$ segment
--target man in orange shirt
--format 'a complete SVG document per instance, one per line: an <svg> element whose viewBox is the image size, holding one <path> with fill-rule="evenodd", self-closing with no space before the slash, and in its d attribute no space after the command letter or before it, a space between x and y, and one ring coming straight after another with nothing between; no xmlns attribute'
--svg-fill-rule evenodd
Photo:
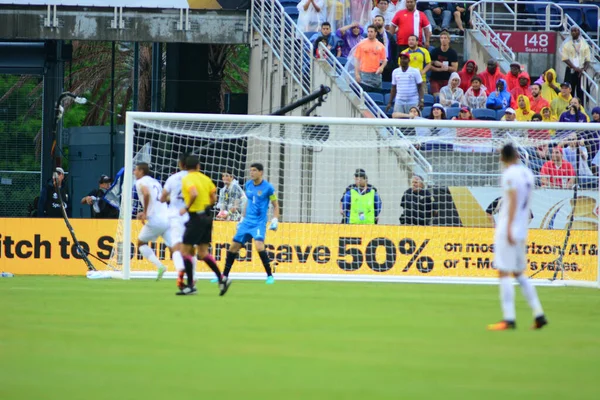
<svg viewBox="0 0 600 400"><path fill-rule="evenodd" d="M367 39L360 42L355 48L355 65L354 70L356 82L367 88L381 88L382 84L382 73L387 63L386 50L384 45L376 39L377 31L374 25L370 25L367 29Z"/></svg>
<svg viewBox="0 0 600 400"><path fill-rule="evenodd" d="M542 109L547 107L548 109L550 106L549 102L541 96L541 91L542 89L540 84L534 82L530 88L531 95L529 97L530 101L531 111L541 114Z"/></svg>

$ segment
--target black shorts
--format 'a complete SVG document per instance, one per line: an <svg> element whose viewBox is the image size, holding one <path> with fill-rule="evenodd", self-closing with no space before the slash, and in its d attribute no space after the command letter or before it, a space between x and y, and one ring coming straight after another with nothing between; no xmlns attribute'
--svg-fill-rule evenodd
<svg viewBox="0 0 600 400"><path fill-rule="evenodd" d="M186 228L183 237L183 244L189 245L210 244L212 240L212 232L213 222L212 215L208 214L200 214L190 213L190 220L185 224Z"/></svg>

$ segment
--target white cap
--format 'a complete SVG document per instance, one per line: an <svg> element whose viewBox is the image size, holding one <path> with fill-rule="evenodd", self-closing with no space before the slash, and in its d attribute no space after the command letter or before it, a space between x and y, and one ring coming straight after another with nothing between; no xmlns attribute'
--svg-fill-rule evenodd
<svg viewBox="0 0 600 400"><path fill-rule="evenodd" d="M55 170L55 172L65 175L66 174L68 174L68 172L66 172L60 167L56 167Z"/></svg>
<svg viewBox="0 0 600 400"><path fill-rule="evenodd" d="M513 108L509 107L505 109L505 113L516 114L515 110Z"/></svg>

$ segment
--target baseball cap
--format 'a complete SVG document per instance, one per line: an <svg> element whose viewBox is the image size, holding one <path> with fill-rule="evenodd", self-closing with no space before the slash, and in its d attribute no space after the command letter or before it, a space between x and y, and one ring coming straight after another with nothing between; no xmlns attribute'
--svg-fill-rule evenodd
<svg viewBox="0 0 600 400"><path fill-rule="evenodd" d="M492 58L490 58L487 63L487 65L497 65L497 63L496 59Z"/></svg>
<svg viewBox="0 0 600 400"><path fill-rule="evenodd" d="M564 82L560 84L560 87L564 87L571 88L571 84L568 82Z"/></svg>
<svg viewBox="0 0 600 400"><path fill-rule="evenodd" d="M460 111L463 112L469 112L471 111L469 107L465 106L461 107Z"/></svg>
<svg viewBox="0 0 600 400"><path fill-rule="evenodd" d="M405 57L409 59L409 61L411 57L409 53L400 53L399 57L400 56L401 57Z"/></svg>
<svg viewBox="0 0 600 400"><path fill-rule="evenodd" d="M113 181L114 180L110 177L106 175L101 175L99 181L100 184L107 183L112 183Z"/></svg>
<svg viewBox="0 0 600 400"><path fill-rule="evenodd" d="M354 176L356 177L360 177L365 178L367 177L366 173L364 169L356 169Z"/></svg>
<svg viewBox="0 0 600 400"><path fill-rule="evenodd" d="M62 174L64 175L69 173L67 172L66 172L60 167L56 167L55 170L56 173Z"/></svg>
<svg viewBox="0 0 600 400"><path fill-rule="evenodd" d="M505 109L505 113L516 114L515 110L513 108L509 107Z"/></svg>
<svg viewBox="0 0 600 400"><path fill-rule="evenodd" d="M445 109L440 103L436 103L432 105L432 110L436 108L441 109L439 110L445 111Z"/></svg>
<svg viewBox="0 0 600 400"><path fill-rule="evenodd" d="M519 67L520 68L521 66L519 62L514 61L510 63L510 67L515 66Z"/></svg>

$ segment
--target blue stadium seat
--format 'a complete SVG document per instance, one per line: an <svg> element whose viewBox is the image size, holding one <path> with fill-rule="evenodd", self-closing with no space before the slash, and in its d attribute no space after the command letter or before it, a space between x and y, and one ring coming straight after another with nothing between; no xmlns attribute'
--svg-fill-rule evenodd
<svg viewBox="0 0 600 400"><path fill-rule="evenodd" d="M347 58L345 57L337 57L337 60L343 65L345 65L347 61Z"/></svg>
<svg viewBox="0 0 600 400"><path fill-rule="evenodd" d="M391 96L390 93L386 93L384 96L384 103L387 105L389 103L390 97ZM391 102L394 103L394 101Z"/></svg>
<svg viewBox="0 0 600 400"><path fill-rule="evenodd" d="M368 92L366 93L376 104L380 105L384 104L384 95L380 93L374 92Z"/></svg>
<svg viewBox="0 0 600 400"><path fill-rule="evenodd" d="M289 6L284 8L285 12L293 19L297 19L299 14L299 12L296 6Z"/></svg>
<svg viewBox="0 0 600 400"><path fill-rule="evenodd" d="M534 13L538 23L538 25L545 26L546 20L546 7L545 3L540 5L534 5ZM560 13L558 8L550 6L550 22L552 25L556 25L560 23Z"/></svg>
<svg viewBox="0 0 600 400"><path fill-rule="evenodd" d="M580 27L583 23L583 12L582 8L577 6L578 5L561 5L562 8L564 13L570 16L573 21Z"/></svg>
<svg viewBox="0 0 600 400"><path fill-rule="evenodd" d="M589 29L595 32L597 31L598 27L598 17L599 19L598 10L596 9L591 8L587 8L584 10L585 20L587 25Z"/></svg>
<svg viewBox="0 0 600 400"><path fill-rule="evenodd" d="M382 84L382 89L385 93L389 93L392 87L391 82L387 82L383 81Z"/></svg>
<svg viewBox="0 0 600 400"><path fill-rule="evenodd" d="M446 108L446 115L447 119L451 119L458 116L460 112L460 107L450 107Z"/></svg>
<svg viewBox="0 0 600 400"><path fill-rule="evenodd" d="M474 118L480 120L486 120L495 121L497 118L497 114L495 110L485 109L473 109L472 112Z"/></svg>
<svg viewBox="0 0 600 400"><path fill-rule="evenodd" d="M425 94L424 97L424 105L427 106L431 106L435 103L435 99L433 95L429 94Z"/></svg>
<svg viewBox="0 0 600 400"><path fill-rule="evenodd" d="M425 118L429 118L431 114L432 108L433 107L427 106L429 107L424 107L422 111L422 117Z"/></svg>
<svg viewBox="0 0 600 400"><path fill-rule="evenodd" d="M501 109L499 110L495 110L496 114L496 120L500 121L504 115L505 113L505 109Z"/></svg>
<svg viewBox="0 0 600 400"><path fill-rule="evenodd" d="M285 8L290 7L297 7L298 1L290 0L282 0L284 1L280 1L281 5Z"/></svg>

